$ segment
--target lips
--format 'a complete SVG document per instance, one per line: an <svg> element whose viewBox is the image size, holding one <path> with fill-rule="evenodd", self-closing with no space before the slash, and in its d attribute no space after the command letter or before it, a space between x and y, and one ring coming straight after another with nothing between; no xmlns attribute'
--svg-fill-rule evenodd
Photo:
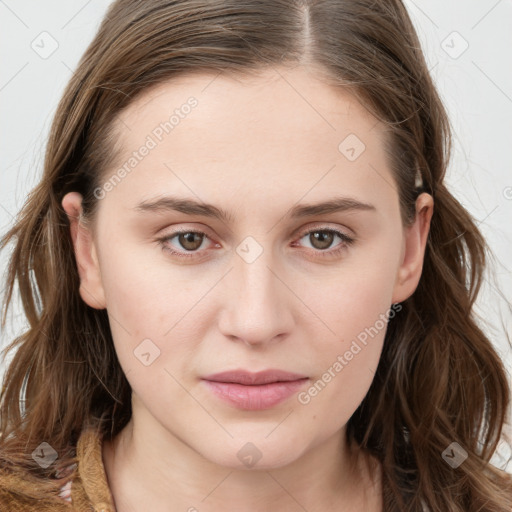
<svg viewBox="0 0 512 512"><path fill-rule="evenodd" d="M204 384L218 397L240 409L253 410L268 409L284 401L301 388L309 380L307 376L275 369L253 373L243 370L235 370L218 373L203 377Z"/></svg>
<svg viewBox="0 0 512 512"><path fill-rule="evenodd" d="M287 382L307 378L306 376L280 370L267 370L254 373L243 370L233 370L214 374L204 377L205 380L216 382L237 383L247 385L257 385L266 384L274 382Z"/></svg>

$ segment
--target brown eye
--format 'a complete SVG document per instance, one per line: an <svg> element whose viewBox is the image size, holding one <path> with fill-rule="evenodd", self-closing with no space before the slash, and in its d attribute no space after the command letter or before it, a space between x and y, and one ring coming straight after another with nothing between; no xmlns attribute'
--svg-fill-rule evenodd
<svg viewBox="0 0 512 512"><path fill-rule="evenodd" d="M196 232L187 232L185 233L181 233L177 235L177 239L179 244L185 249L189 251L194 251L200 248L201 245L204 238L203 234Z"/></svg>
<svg viewBox="0 0 512 512"><path fill-rule="evenodd" d="M206 233L200 231L182 230L158 239L158 241L162 247L162 249L170 253L174 256L185 258L191 258L196 257L202 253L201 249L205 240L209 238Z"/></svg>
<svg viewBox="0 0 512 512"><path fill-rule="evenodd" d="M310 232L309 235L312 244L315 249L324 250L329 248L333 242L335 236L334 232L327 231L323 230L324 231L318 231Z"/></svg>
<svg viewBox="0 0 512 512"><path fill-rule="evenodd" d="M338 230L337 229L312 229L302 234L300 239L307 239L310 245L310 251L322 257L333 257L337 256L355 242L355 239ZM210 239L206 233L199 231L187 230L183 230L159 239L158 240L164 250L179 258L197 258L202 256L207 251L202 250L203 242ZM331 248L335 242L335 238L339 239L340 243L334 245L334 249Z"/></svg>
<svg viewBox="0 0 512 512"><path fill-rule="evenodd" d="M320 257L335 257L339 255L356 241L355 239L342 232L335 229L311 229L305 232L301 235L300 240L305 239L307 248L309 243L309 249L315 253ZM339 243L335 243L335 238L339 238Z"/></svg>

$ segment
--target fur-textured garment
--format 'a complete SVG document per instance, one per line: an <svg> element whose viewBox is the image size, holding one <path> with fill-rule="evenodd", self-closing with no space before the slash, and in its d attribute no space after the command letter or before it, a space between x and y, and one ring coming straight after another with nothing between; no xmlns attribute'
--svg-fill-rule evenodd
<svg viewBox="0 0 512 512"><path fill-rule="evenodd" d="M44 493L38 492L37 485L0 468L0 512L115 512L114 502L109 488L102 458L102 441L96 430L91 428L83 430L77 442L76 453L77 463L75 475L71 484L71 502L63 498L45 499Z"/></svg>

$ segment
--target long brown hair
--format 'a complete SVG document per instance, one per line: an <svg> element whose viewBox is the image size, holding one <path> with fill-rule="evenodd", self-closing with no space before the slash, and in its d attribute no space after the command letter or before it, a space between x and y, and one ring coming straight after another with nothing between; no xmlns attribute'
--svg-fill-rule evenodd
<svg viewBox="0 0 512 512"><path fill-rule="evenodd" d="M445 187L444 179L451 152L451 130L448 118L430 75L415 30L402 1L338 0L285 1L281 0L117 0L111 5L97 33L75 70L56 112L47 147L43 177L27 199L12 228L2 238L0 249L14 242L8 270L2 322L4 326L16 280L29 328L6 349L17 349L6 373L0 400L0 462L40 485L38 500L56 493L58 480L52 480L54 467L43 469L29 455L44 440L56 450L62 463L74 461L73 448L82 429L89 424L100 424L102 436L115 437L131 418L131 390L116 357L106 311L90 308L79 296L80 285L67 216L60 203L67 191L79 191L84 198L84 221L93 222L98 202L94 193L116 155L113 127L117 115L143 91L184 73L205 72L247 75L269 67L303 64L314 67L325 82L351 91L366 108L390 129L388 152L398 188L404 225L412 220L418 190L414 183L417 171L422 175L422 189L434 197L434 210L421 279L415 293L402 304L402 312L389 322L380 362L368 394L348 422L348 439L381 461L385 511L430 511L505 512L512 510L512 476L488 463L503 435L511 396L503 363L475 320L473 305L481 284L488 248L470 215ZM467 452L468 458L455 469L441 456L455 442Z"/></svg>

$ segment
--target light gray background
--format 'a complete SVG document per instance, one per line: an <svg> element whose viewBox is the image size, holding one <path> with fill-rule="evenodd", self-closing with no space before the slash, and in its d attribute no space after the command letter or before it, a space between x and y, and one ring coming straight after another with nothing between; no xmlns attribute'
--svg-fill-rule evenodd
<svg viewBox="0 0 512 512"><path fill-rule="evenodd" d="M406 5L415 24L430 68L449 113L454 132L454 152L448 174L448 183L455 195L474 216L495 255L494 261L477 305L484 329L488 333L505 362L510 376L512 368L512 352L505 337L511 332L512 262L512 177L511 164L512 126L512 69L509 55L512 48L512 0L405 0ZM111 0L0 0L0 174L0 233L5 232L41 174L46 137L58 101L81 55L93 37ZM2 346L25 328L20 304L8 317L9 325L0 338ZM8 254L4 250L0 255L0 267L4 273ZM512 463L506 469L512 473Z"/></svg>

